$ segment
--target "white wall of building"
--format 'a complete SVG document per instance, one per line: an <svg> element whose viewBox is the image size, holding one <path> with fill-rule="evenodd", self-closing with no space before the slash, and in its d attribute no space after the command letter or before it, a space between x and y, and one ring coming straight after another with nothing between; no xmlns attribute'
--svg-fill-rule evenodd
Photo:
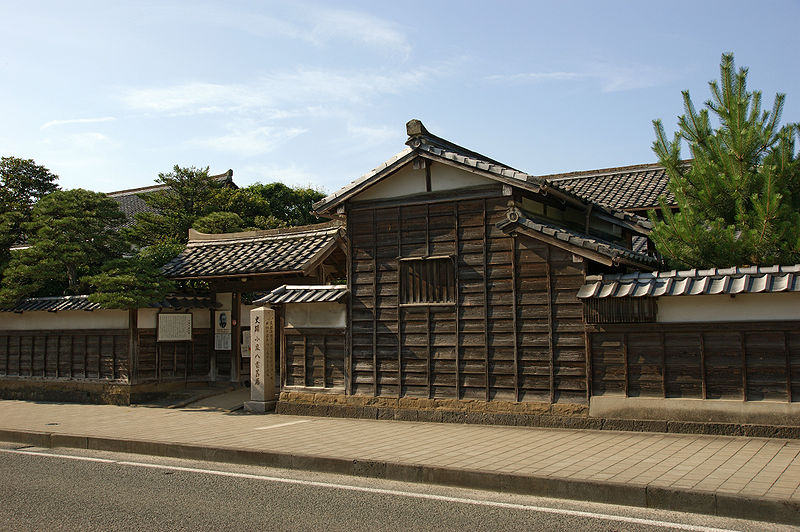
<svg viewBox="0 0 800 532"><path fill-rule="evenodd" d="M86 329L128 329L128 310L101 310L89 311L77 310L71 311L48 312L44 311L32 311L19 313L7 312L0 312L0 330L63 330Z"/></svg>
<svg viewBox="0 0 800 532"><path fill-rule="evenodd" d="M302 328L346 328L346 305L340 303L320 302L318 303L290 303L285 305L285 325L289 327Z"/></svg>
<svg viewBox="0 0 800 532"><path fill-rule="evenodd" d="M391 175L365 190L352 199L357 201L366 200L375 200L397 198L426 192L426 170L423 168L415 170L410 162ZM431 191L434 192L482 185L497 184L493 180L441 163L427 163L431 165Z"/></svg>
<svg viewBox="0 0 800 532"><path fill-rule="evenodd" d="M657 303L658 308L657 321L663 323L696 322L763 321L800 320L800 293L765 293L761 294L717 295L663 296L658 298Z"/></svg>

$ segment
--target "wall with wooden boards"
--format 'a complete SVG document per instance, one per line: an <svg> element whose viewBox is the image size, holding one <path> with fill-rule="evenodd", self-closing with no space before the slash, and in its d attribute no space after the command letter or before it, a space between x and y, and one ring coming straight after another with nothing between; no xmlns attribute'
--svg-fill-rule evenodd
<svg viewBox="0 0 800 532"><path fill-rule="evenodd" d="M348 215L351 300L345 376L347 394L399 397L406 396L489 400L588 403L585 339L581 302L575 297L584 280L585 263L574 258L572 254L527 237L510 237L494 226L504 217L509 198L500 196L499 190L495 196L415 205L375 207L353 206ZM401 305L399 266L401 258L448 256L455 261L455 303Z"/></svg>
<svg viewBox="0 0 800 532"><path fill-rule="evenodd" d="M751 322L726 323L606 324L589 326L592 390L592 396L644 397L787 401L800 401L800 329L797 322Z"/></svg>

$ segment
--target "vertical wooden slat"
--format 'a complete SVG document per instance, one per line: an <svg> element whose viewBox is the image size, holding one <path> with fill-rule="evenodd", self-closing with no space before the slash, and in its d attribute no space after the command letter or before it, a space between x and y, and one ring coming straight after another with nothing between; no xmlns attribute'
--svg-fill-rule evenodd
<svg viewBox="0 0 800 532"><path fill-rule="evenodd" d="M666 352L665 335L663 331L659 333L661 351L662 379L662 395L665 399L667 396L666 384L667 382L667 373Z"/></svg>
<svg viewBox="0 0 800 532"><path fill-rule="evenodd" d="M432 361L431 336L431 313L430 306L426 306L426 332L427 338L426 342L427 360L427 397L432 399L432 373L431 369Z"/></svg>
<svg viewBox="0 0 800 532"><path fill-rule="evenodd" d="M63 337L63 334L58 334L56 337L56 366L55 377L58 378L60 377L61 353L61 341Z"/></svg>
<svg viewBox="0 0 800 532"><path fill-rule="evenodd" d="M372 366L373 374L373 395L378 396L378 377L377 338L377 316L378 310L377 287L378 268L377 253L377 241L378 237L376 216L378 210L372 209L372 228L373 250L373 274L372 278L373 298L373 321L372 334L373 346L372 344L373 362Z"/></svg>
<svg viewBox="0 0 800 532"><path fill-rule="evenodd" d="M346 264L347 274L347 323L352 325L353 289L353 263L354 259L352 229L351 224L347 224L346 231L347 240L346 244L348 249ZM352 395L352 379L353 374L352 367L353 338L352 331L352 326L347 326L345 332L344 374L345 388L345 395ZM283 378L282 381L285 385L287 379ZM284 342L284 353L285 351L285 340Z"/></svg>
<svg viewBox="0 0 800 532"><path fill-rule="evenodd" d="M743 333L739 331L738 335L740 347L741 360L742 368L742 400L745 401L747 400L747 373L746 352L745 337Z"/></svg>
<svg viewBox="0 0 800 532"><path fill-rule="evenodd" d="M303 355L302 359L303 369L303 386L309 386L308 370L307 365L308 351L307 338L307 334L303 334Z"/></svg>
<svg viewBox="0 0 800 532"><path fill-rule="evenodd" d="M453 203L454 211L455 242L454 259L454 298L455 344L455 399L461 399L460 371L460 313L459 290L459 248L460 244L458 202Z"/></svg>
<svg viewBox="0 0 800 532"><path fill-rule="evenodd" d="M285 305L281 305L280 315L276 323L272 324L278 327L279 340L280 344L279 361L280 380L282 390L287 384L287 375L288 371L286 354L287 344L285 330L285 319L284 317ZM345 364L345 383L347 387L347 364ZM345 354L345 360L347 357Z"/></svg>
<svg viewBox="0 0 800 532"><path fill-rule="evenodd" d="M103 346L103 335L98 335L98 350L97 367L97 371L98 379L103 378L102 371Z"/></svg>
<svg viewBox="0 0 800 532"><path fill-rule="evenodd" d="M70 343L69 358L70 378L74 378L74 340L75 336L70 334Z"/></svg>
<svg viewBox="0 0 800 532"><path fill-rule="evenodd" d="M592 371L592 348L591 337L586 327L584 331L584 336L586 359L586 394L585 394L587 402L589 402L591 398L593 384L592 379L593 375Z"/></svg>
<svg viewBox="0 0 800 532"><path fill-rule="evenodd" d="M514 393L516 402L520 402L520 378L519 363L520 355L518 341L518 295L517 284L518 280L517 245L517 238L513 235L511 238L512 249L511 258L512 262L511 266L512 282L512 314L513 342L514 358L513 362L514 380Z"/></svg>
<svg viewBox="0 0 800 532"><path fill-rule="evenodd" d="M629 379L628 346L628 337L627 333L623 333L623 348L624 382L624 395L626 398L629 397Z"/></svg>
<svg viewBox="0 0 800 532"><path fill-rule="evenodd" d="M545 264L547 284L547 298L548 320L548 341L549 363L549 399L551 404L555 402L555 354L553 325L553 301L552 278L551 266L550 262L551 258L550 246L546 246L546 255Z"/></svg>
<svg viewBox="0 0 800 532"><path fill-rule="evenodd" d="M88 379L88 350L89 352L88 346L89 344L88 335L83 334L83 339L84 350L83 357L83 377Z"/></svg>
<svg viewBox="0 0 800 532"><path fill-rule="evenodd" d="M708 395L707 390L707 378L706 374L705 353L705 344L704 335L702 331L699 334L700 355L701 387L702 399L707 399Z"/></svg>
<svg viewBox="0 0 800 532"><path fill-rule="evenodd" d="M403 383L402 358L402 330L401 315L402 311L401 304L405 299L400 292L406 289L407 284L402 277L403 263L399 260L402 256L402 207L398 207L397 244L398 253L397 268L397 301L396 308L397 346L397 362L398 366L397 373L397 396L402 398Z"/></svg>
<svg viewBox="0 0 800 532"><path fill-rule="evenodd" d="M116 380L117 376L116 367L116 363L117 355L116 357L117 345L117 336L113 334L111 338L112 342L111 349L112 349L111 358L111 376L112 380Z"/></svg>
<svg viewBox="0 0 800 532"><path fill-rule="evenodd" d="M48 350L48 344L49 336L46 334L43 335L44 340L43 359L43 364L42 375L45 379L47 376L47 372Z"/></svg>
<svg viewBox="0 0 800 532"><path fill-rule="evenodd" d="M328 336L327 333L322 335L322 351L321 355L322 361L322 384L323 388L328 387L327 372L327 357L326 353L327 349L327 340Z"/></svg>
<svg viewBox="0 0 800 532"><path fill-rule="evenodd" d="M484 313L485 366L484 370L485 384L485 397L486 401L490 401L490 350L489 327L489 308L488 295L489 273L488 267L487 214L487 203L485 198L482 203L483 247L483 291Z"/></svg>
<svg viewBox="0 0 800 532"><path fill-rule="evenodd" d="M5 335L6 352L5 363L5 375L9 376L10 366L10 335Z"/></svg>
<svg viewBox="0 0 800 532"><path fill-rule="evenodd" d="M784 330L784 350L785 360L786 382L787 402L791 403L793 398L792 395L792 383L791 360L789 346L789 332Z"/></svg>

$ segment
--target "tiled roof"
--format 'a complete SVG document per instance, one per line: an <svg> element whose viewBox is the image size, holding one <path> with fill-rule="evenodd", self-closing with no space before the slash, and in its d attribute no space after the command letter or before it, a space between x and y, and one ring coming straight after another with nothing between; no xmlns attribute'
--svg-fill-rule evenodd
<svg viewBox="0 0 800 532"><path fill-rule="evenodd" d="M272 304L295 303L328 302L337 302L342 300L347 294L347 289L346 285L321 285L313 286L285 285L275 289L262 298L254 301L254 304Z"/></svg>
<svg viewBox="0 0 800 532"><path fill-rule="evenodd" d="M132 226L135 222L135 215L140 212L157 212L148 205L140 195L147 194L166 189L167 185L152 185L154 186L143 187L112 192L105 194L118 202L120 209L126 217L121 227ZM222 174L211 176L210 177L222 183L232 183L233 170L229 170Z"/></svg>
<svg viewBox="0 0 800 532"><path fill-rule="evenodd" d="M537 233L552 241L557 245L561 243L567 244L579 254L581 249L607 257L611 264L627 263L642 267L653 268L658 265L658 260L654 257L593 237L559 226L528 219L515 209L513 214L509 213L507 219L497 224L500 229L506 232L530 232Z"/></svg>
<svg viewBox="0 0 800 532"><path fill-rule="evenodd" d="M641 297L730 294L786 292L800 292L800 264L791 266L743 267L720 269L675 271L588 276L584 285L578 292L578 298Z"/></svg>
<svg viewBox="0 0 800 532"><path fill-rule="evenodd" d="M629 224L645 230L650 228L650 223L646 218L621 211L609 206L604 206L557 183L512 168L475 152L452 143L429 133L419 121L413 120L406 125L409 136L407 143L408 147L370 172L316 203L313 208L318 212L325 212L374 183L420 154L425 154L434 159L439 158L458 164L471 171L478 171L490 178L508 184L536 192L547 192L560 193L583 204L596 203L596 211L602 212L622 223Z"/></svg>
<svg viewBox="0 0 800 532"><path fill-rule="evenodd" d="M189 243L182 253L161 269L166 276L173 279L216 277L241 275L295 273L306 271L332 250L342 235L341 222L333 221L327 223L280 229L209 235L190 230Z"/></svg>
<svg viewBox="0 0 800 532"><path fill-rule="evenodd" d="M550 175L541 177L562 189L567 190L607 207L623 210L635 210L659 207L658 197L665 196L669 204L673 204L675 200L667 185L669 179L664 168L658 164L644 164L616 168Z"/></svg>
<svg viewBox="0 0 800 532"><path fill-rule="evenodd" d="M90 302L87 295L78 295L74 296L44 297L25 299L13 307L0 308L0 312L46 311L50 312L83 310L88 311L103 309L99 304Z"/></svg>
<svg viewBox="0 0 800 532"><path fill-rule="evenodd" d="M83 310L88 311L100 310L104 308L100 304L89 301L87 295L76 295L74 296L65 296L30 298L25 299L11 307L0 308L0 312L13 312L46 311L50 312ZM166 298L162 301L151 304L150 307L157 308L187 309L194 308L214 308L216 304L207 296L187 296L173 295Z"/></svg>

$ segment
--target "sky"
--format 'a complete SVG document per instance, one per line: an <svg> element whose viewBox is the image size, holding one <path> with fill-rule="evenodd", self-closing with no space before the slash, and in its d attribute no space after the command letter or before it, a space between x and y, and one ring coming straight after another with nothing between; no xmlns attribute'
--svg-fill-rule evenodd
<svg viewBox="0 0 800 532"><path fill-rule="evenodd" d="M430 132L528 173L538 175L654 162L652 120L660 117L671 134L682 111L681 91L688 89L698 107L709 97L708 81L718 78L721 53L734 52L737 65L749 67L748 87L763 91L765 104L771 106L776 92L787 93L782 122L800 122L799 1L703 1L639 2L635 1L505 2L464 1L208 2L155 1L113 2L0 0L0 155L33 159L59 176L62 188L82 188L105 192L147 186L175 165L208 168L213 175L232 169L238 186L276 181L333 192L404 149L406 121L419 118Z"/></svg>

